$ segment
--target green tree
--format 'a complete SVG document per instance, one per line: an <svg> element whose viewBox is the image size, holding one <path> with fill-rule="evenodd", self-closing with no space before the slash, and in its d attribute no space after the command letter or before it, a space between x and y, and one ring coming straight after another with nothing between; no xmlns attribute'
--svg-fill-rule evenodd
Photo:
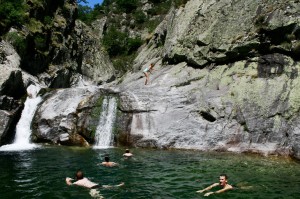
<svg viewBox="0 0 300 199"><path fill-rule="evenodd" d="M78 19L79 19L84 22L89 24L91 22L92 18L91 11L92 13L92 8L91 8L88 6L78 5Z"/></svg>
<svg viewBox="0 0 300 199"><path fill-rule="evenodd" d="M113 27L111 27L104 36L102 42L109 54L112 57L124 54L126 54L127 35L127 34L119 31L115 28Z"/></svg>
<svg viewBox="0 0 300 199"><path fill-rule="evenodd" d="M0 35L2 35L8 31L10 27L15 26L21 26L25 21L27 19L25 14L26 12L26 5L25 5L23 0L3 0L1 1L0 12Z"/></svg>
<svg viewBox="0 0 300 199"><path fill-rule="evenodd" d="M138 0L116 0L116 4L118 5L119 9L127 13L129 13L136 9L138 6Z"/></svg>

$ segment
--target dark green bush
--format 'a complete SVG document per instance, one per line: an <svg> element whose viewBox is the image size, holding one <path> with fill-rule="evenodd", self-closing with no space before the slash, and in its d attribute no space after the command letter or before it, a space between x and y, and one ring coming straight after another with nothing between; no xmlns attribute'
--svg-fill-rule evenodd
<svg viewBox="0 0 300 199"><path fill-rule="evenodd" d="M129 70L132 69L132 63L136 55L137 54L133 54L129 55L121 55L113 58L112 61L115 68L118 72L122 74L123 73L124 73Z"/></svg>
<svg viewBox="0 0 300 199"><path fill-rule="evenodd" d="M149 0L149 2L156 4L163 2L165 0Z"/></svg>
<svg viewBox="0 0 300 199"><path fill-rule="evenodd" d="M152 15L159 15L166 14L169 10L171 6L172 5L173 5L177 8L186 4L188 0L148 0L154 4L153 8L149 10L149 14Z"/></svg>
<svg viewBox="0 0 300 199"><path fill-rule="evenodd" d="M34 41L36 49L41 50L43 51L47 49L47 47L46 38L42 35L37 35L34 37Z"/></svg>
<svg viewBox="0 0 300 199"><path fill-rule="evenodd" d="M25 21L27 17L26 17L25 13L27 8L23 0L3 0L1 1L0 12L0 35L2 35L8 31L11 26L21 26Z"/></svg>
<svg viewBox="0 0 300 199"><path fill-rule="evenodd" d="M127 47L127 53L128 55L134 53L143 43L143 41L139 38L128 38Z"/></svg>
<svg viewBox="0 0 300 199"><path fill-rule="evenodd" d="M142 45L143 41L139 38L130 38L128 34L117 30L116 28L112 27L107 31L102 40L102 42L108 53L111 57L113 57L123 55L129 55L133 53L135 51Z"/></svg>
<svg viewBox="0 0 300 199"><path fill-rule="evenodd" d="M10 32L8 33L7 33L5 37L6 37L6 40L10 42L14 47L19 55L22 57L24 55L27 48L27 46L25 38L21 36L16 32Z"/></svg>
<svg viewBox="0 0 300 199"><path fill-rule="evenodd" d="M126 54L126 48L127 38L128 38L127 34L119 31L115 28L113 27L109 29L104 36L102 42L108 53L112 57L124 54Z"/></svg>
<svg viewBox="0 0 300 199"><path fill-rule="evenodd" d="M139 10L140 11L136 11L133 15L134 18L136 23L140 24L144 23L147 19L147 18L143 11Z"/></svg>
<svg viewBox="0 0 300 199"><path fill-rule="evenodd" d="M88 24L93 20L92 18L91 11L92 13L92 8L91 8L88 6L78 5L78 19L79 19L84 22Z"/></svg>
<svg viewBox="0 0 300 199"><path fill-rule="evenodd" d="M119 9L124 12L129 13L136 9L138 6L138 2L140 1L136 0L116 0L116 3Z"/></svg>
<svg viewBox="0 0 300 199"><path fill-rule="evenodd" d="M51 16L45 16L44 19L43 23L46 25L51 25L53 22L53 20Z"/></svg>

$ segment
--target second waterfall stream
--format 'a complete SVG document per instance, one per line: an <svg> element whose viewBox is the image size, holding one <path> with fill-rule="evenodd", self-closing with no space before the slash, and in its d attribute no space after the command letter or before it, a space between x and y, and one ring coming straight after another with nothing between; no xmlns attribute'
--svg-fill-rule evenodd
<svg viewBox="0 0 300 199"><path fill-rule="evenodd" d="M116 118L117 104L116 99L113 97L109 96L105 96L103 100L102 107L102 111L100 115L99 122L96 130L95 137L95 143L94 148L107 148L112 147L113 141L113 126Z"/></svg>

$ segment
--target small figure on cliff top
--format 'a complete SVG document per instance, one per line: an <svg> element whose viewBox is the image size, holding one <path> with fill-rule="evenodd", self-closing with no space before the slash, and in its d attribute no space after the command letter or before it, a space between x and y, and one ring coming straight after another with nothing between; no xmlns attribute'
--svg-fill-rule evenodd
<svg viewBox="0 0 300 199"><path fill-rule="evenodd" d="M147 85L149 81L149 77L150 73L152 74L153 69L154 71L154 63L151 63L149 67L146 67L143 71L144 74L146 78L145 83L145 85Z"/></svg>
<svg viewBox="0 0 300 199"><path fill-rule="evenodd" d="M118 166L118 164L114 162L111 162L109 156L105 156L104 160L106 160L100 164L103 166L110 167Z"/></svg>
<svg viewBox="0 0 300 199"><path fill-rule="evenodd" d="M132 152L131 154L129 149L126 149L124 155L123 153L123 157L128 158L132 157L133 156Z"/></svg>
<svg viewBox="0 0 300 199"><path fill-rule="evenodd" d="M208 196L215 193L220 193L224 192L228 190L232 190L233 188L233 186L228 184L228 176L225 174L221 174L219 177L219 183L215 183L209 186L204 189L197 191L197 193L204 193L202 192L207 191L215 187L220 186L221 188L220 190L213 192L209 192L205 194L204 195L204 196Z"/></svg>

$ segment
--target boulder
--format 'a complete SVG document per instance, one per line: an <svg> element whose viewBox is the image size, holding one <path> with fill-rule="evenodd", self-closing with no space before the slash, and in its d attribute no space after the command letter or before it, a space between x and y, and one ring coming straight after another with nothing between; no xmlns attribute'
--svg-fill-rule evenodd
<svg viewBox="0 0 300 199"><path fill-rule="evenodd" d="M75 88L55 90L45 94L44 99L37 111L33 120L32 127L33 134L32 137L34 142L44 142L56 144L83 146L88 146L94 142L95 131L98 124L100 112L95 110L101 108L101 95L103 92L99 88L90 86L90 87Z"/></svg>

